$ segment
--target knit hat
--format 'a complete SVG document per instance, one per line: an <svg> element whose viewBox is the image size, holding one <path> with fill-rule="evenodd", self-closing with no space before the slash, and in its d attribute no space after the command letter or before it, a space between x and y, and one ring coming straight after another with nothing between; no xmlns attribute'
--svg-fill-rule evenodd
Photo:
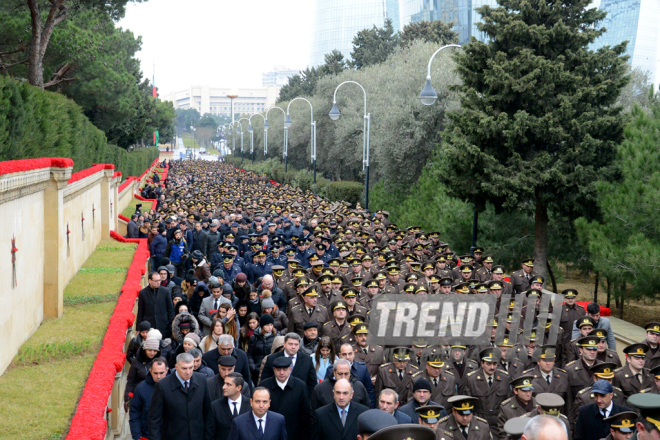
<svg viewBox="0 0 660 440"><path fill-rule="evenodd" d="M137 331L140 332L144 331L148 331L151 329L151 325L150 322L145 320L146 321L142 321L138 326L138 327Z"/></svg>
<svg viewBox="0 0 660 440"><path fill-rule="evenodd" d="M267 314L263 314L260 318L259 325L263 328L265 325L274 323L274 321L273 317L269 314L265 313Z"/></svg>
<svg viewBox="0 0 660 440"><path fill-rule="evenodd" d="M414 383L413 387L413 391L421 390L424 389L429 391L432 392L432 390L431 383L427 380L423 378L420 378Z"/></svg>
<svg viewBox="0 0 660 440"><path fill-rule="evenodd" d="M189 333L185 336L184 341L184 342L187 340L191 343L196 347L199 345L200 341L200 339L198 335L194 333Z"/></svg>
<svg viewBox="0 0 660 440"><path fill-rule="evenodd" d="M274 308L275 306L274 301L270 298L264 298L261 303L262 309L270 308Z"/></svg>
<svg viewBox="0 0 660 440"><path fill-rule="evenodd" d="M146 340L147 339L153 339L162 340L162 336L161 332L157 329L152 329L148 332Z"/></svg>
<svg viewBox="0 0 660 440"><path fill-rule="evenodd" d="M150 349L155 350L159 350L160 346L160 342L158 339L152 338L148 338L143 342L142 346L144 350Z"/></svg>
<svg viewBox="0 0 660 440"><path fill-rule="evenodd" d="M241 272L242 273L238 273L236 277L236 281L240 282L244 282L247 281L247 277L246 274Z"/></svg>

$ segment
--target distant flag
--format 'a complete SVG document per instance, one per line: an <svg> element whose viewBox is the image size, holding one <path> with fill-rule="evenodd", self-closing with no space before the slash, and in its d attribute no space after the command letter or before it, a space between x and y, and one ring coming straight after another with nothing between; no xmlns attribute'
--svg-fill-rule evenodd
<svg viewBox="0 0 660 440"><path fill-rule="evenodd" d="M155 61L154 63L153 68L153 72L152 87L153 85L152 91L152 95L154 98L158 98L157 89L155 83ZM158 146L159 139L159 135L157 129L153 134L153 141L156 147L157 146Z"/></svg>

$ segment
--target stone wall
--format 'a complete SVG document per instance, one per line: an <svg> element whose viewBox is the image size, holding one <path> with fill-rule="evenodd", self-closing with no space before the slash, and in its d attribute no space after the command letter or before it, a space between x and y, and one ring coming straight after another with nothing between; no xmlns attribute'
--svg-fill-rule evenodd
<svg viewBox="0 0 660 440"><path fill-rule="evenodd" d="M116 229L121 211L118 201L118 189L122 173L114 173L114 165L100 165L72 174L73 163L72 159L52 158L0 162L0 218L3 226L0 231L0 339L4 342L0 351L0 375L4 372L22 344L34 333L44 319L61 317L63 312L63 294L65 286L81 267L102 239L110 237L110 231ZM133 182L124 188L122 200L127 205L142 178L133 178Z"/></svg>

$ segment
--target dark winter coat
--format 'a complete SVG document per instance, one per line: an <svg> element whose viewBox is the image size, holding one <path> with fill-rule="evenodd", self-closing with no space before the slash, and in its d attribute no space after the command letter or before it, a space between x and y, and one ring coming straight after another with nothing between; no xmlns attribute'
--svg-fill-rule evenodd
<svg viewBox="0 0 660 440"><path fill-rule="evenodd" d="M161 333L163 338L168 338L171 333L171 324L174 317L174 311L170 293L168 289L160 287L155 291L148 286L139 292L138 299L138 310L136 322L148 321L152 324L152 328L158 329Z"/></svg>
<svg viewBox="0 0 660 440"><path fill-rule="evenodd" d="M249 340L247 353L249 362L250 370L254 379L259 372L263 358L271 353L273 341L276 336L276 332L274 331L264 336L261 335L261 329L257 328L254 335Z"/></svg>
<svg viewBox="0 0 660 440"><path fill-rule="evenodd" d="M140 440L140 438L148 438L148 418L150 403L155 383L151 375L149 373L145 380L138 385L135 389L134 394L130 404L130 418L129 423L131 434L133 440Z"/></svg>
<svg viewBox="0 0 660 440"><path fill-rule="evenodd" d="M153 359L147 356L146 353L141 346L136 357L131 364L131 366L128 373L124 396L125 401L131 400L130 399L129 393L133 393L138 384L146 379L149 374L149 365ZM154 358L159 357L161 354L160 349Z"/></svg>

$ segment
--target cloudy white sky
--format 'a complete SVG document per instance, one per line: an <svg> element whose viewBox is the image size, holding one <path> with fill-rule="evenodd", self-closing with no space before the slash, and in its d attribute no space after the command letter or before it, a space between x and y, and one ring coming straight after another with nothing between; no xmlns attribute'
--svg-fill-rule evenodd
<svg viewBox="0 0 660 440"><path fill-rule="evenodd" d="M194 84L227 87L261 87L261 73L272 70L277 64L296 69L304 68L308 63L313 0L150 0L143 3L129 4L125 18L117 25L142 37L142 51L138 53L144 76L151 78L155 61L156 81L161 97Z"/></svg>

